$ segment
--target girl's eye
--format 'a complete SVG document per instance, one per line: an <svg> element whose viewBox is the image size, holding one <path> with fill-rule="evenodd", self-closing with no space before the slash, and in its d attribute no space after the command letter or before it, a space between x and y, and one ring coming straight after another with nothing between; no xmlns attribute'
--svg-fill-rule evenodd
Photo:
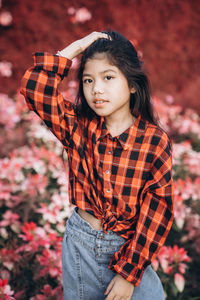
<svg viewBox="0 0 200 300"><path fill-rule="evenodd" d="M108 76L105 77L106 80L110 80L114 77L108 75Z"/></svg>
<svg viewBox="0 0 200 300"><path fill-rule="evenodd" d="M92 81L92 79L87 79L83 80L83 83L91 83Z"/></svg>

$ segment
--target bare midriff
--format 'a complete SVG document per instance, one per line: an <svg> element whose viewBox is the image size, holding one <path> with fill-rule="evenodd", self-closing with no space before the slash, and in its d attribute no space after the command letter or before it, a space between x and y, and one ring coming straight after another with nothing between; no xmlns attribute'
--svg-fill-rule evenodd
<svg viewBox="0 0 200 300"><path fill-rule="evenodd" d="M93 216L87 212L79 208L78 209L78 213L81 217L82 218L88 222L95 230L101 230L102 226L101 223L102 221Z"/></svg>

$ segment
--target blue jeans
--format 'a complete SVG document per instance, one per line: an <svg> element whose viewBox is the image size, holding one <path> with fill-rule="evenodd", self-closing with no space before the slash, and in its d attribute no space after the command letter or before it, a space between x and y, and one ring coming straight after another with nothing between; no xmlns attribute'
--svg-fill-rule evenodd
<svg viewBox="0 0 200 300"><path fill-rule="evenodd" d="M104 234L103 229L99 230L95 230L88 222L81 218L77 212L77 208L75 208L72 213L71 217L67 220L65 233L63 238L62 251L62 266L63 278L64 300L101 300L106 298L104 293L108 285L116 273L108 269L109 262L114 253L119 250L126 240L112 231L108 231L108 234ZM135 287L131 300L164 300L164 294L162 285L160 279L150 265L145 270L140 283L139 287Z"/></svg>

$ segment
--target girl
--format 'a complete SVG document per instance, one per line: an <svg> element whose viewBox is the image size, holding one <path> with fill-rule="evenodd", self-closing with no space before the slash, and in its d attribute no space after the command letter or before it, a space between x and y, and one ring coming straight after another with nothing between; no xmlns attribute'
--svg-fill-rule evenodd
<svg viewBox="0 0 200 300"><path fill-rule="evenodd" d="M69 168L69 200L75 207L71 216L67 221L62 248L62 260L64 295L64 300L87 299L104 299L109 300L124 299L145 300L149 299L160 300L165 298L160 280L150 265L166 239L173 221L173 189L171 144L168 135L156 124L150 99L149 84L134 46L122 35L113 31L108 32L94 32L83 38L76 41L54 55L47 53L34 53L34 67L27 70L22 80L21 92L25 97L29 109L35 111L61 142L68 154ZM82 58L78 74L79 88L76 105L64 99L58 91L58 85L67 74L73 58L82 53Z"/></svg>

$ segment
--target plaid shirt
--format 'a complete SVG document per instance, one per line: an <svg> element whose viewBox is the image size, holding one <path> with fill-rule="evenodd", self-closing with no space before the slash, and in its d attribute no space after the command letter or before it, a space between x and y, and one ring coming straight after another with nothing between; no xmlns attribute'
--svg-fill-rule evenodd
<svg viewBox="0 0 200 300"><path fill-rule="evenodd" d="M173 221L173 190L171 145L168 135L161 129L138 116L134 124L117 137L112 137L106 126L104 117L94 117L91 121L77 116L72 103L64 99L58 91L58 86L61 81L68 73L71 61L61 56L37 52L33 56L35 65L27 70L22 79L21 92L24 96L29 109L39 115L46 125L60 141L68 153L69 171L69 199L71 203L86 211L102 221L102 226L105 233L110 229L126 239L124 245L111 258L108 268L120 274L127 280L138 286L145 268L154 260L158 252L165 241Z"/></svg>

